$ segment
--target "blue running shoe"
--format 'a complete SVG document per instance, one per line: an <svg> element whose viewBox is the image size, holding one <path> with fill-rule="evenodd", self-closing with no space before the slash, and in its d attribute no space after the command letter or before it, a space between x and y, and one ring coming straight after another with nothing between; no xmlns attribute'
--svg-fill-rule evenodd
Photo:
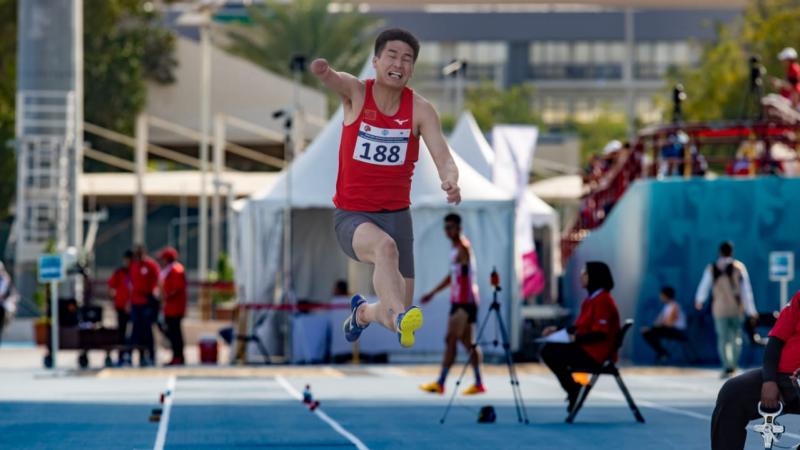
<svg viewBox="0 0 800 450"><path fill-rule="evenodd" d="M401 346L407 348L413 346L415 342L415 331L422 327L423 323L423 317L421 309L416 306L412 306L405 311L405 312L398 315L397 322L398 336Z"/></svg>
<svg viewBox="0 0 800 450"><path fill-rule="evenodd" d="M343 330L345 338L348 342L355 342L360 336L364 329L366 329L368 325L362 327L357 324L356 318L356 314L359 307L366 304L367 302L360 294L356 294L351 299L351 315L347 317L343 323Z"/></svg>

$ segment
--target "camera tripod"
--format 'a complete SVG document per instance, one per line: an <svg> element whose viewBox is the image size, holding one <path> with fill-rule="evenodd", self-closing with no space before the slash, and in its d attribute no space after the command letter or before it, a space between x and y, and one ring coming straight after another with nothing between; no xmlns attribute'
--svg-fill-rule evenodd
<svg viewBox="0 0 800 450"><path fill-rule="evenodd" d="M522 396L515 366L512 357L508 334L500 309L500 303L498 299L498 294L501 290L499 276L496 270L493 269L490 280L493 291L493 299L489 311L480 325L479 330L474 342L471 347L470 352L458 378L455 387L442 417L439 423L443 425L452 406L459 387L465 375L467 369L473 356L481 342L482 336L491 317L496 318L496 325L501 337L504 354L505 362L507 366L514 399L518 422L528 424L529 422ZM496 336L492 343L495 348L500 344Z"/></svg>

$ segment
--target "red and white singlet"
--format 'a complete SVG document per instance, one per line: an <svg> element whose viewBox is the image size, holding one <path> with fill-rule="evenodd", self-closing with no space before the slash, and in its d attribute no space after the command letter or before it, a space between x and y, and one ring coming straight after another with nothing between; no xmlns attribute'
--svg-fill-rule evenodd
<svg viewBox="0 0 800 450"><path fill-rule="evenodd" d="M459 250L459 245L453 245L451 253L450 279L451 304L467 304L479 302L478 290L478 286L475 280L476 267L474 253L471 248L469 240L462 236L461 243L469 252L469 257L470 261L466 272L458 260Z"/></svg>
<svg viewBox="0 0 800 450"><path fill-rule="evenodd" d="M404 88L397 113L392 116L386 116L378 109L372 94L374 80L366 80L366 88L364 105L357 119L351 124L343 127L339 153L339 165L335 196L333 200L336 207L343 210L372 212L401 210L410 207L411 180L419 152L419 138L412 133L414 94L412 88Z"/></svg>

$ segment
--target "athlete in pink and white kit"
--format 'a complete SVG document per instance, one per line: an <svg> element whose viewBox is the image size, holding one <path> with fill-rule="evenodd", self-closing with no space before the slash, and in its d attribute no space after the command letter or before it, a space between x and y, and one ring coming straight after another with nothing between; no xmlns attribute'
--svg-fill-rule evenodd
<svg viewBox="0 0 800 450"><path fill-rule="evenodd" d="M459 341L468 353L472 349L479 301L478 288L475 278L475 258L469 240L462 234L461 219L457 214L448 214L444 220L445 233L452 243L450 263L450 273L431 291L422 297L421 303L427 303L439 292L449 287L451 307L446 336L446 346L440 376L436 381L421 385L420 389L427 392L443 394L447 374L455 359ZM475 383L463 391L463 395L473 395L485 392L480 373L481 353L480 348L476 346L470 361L474 371Z"/></svg>

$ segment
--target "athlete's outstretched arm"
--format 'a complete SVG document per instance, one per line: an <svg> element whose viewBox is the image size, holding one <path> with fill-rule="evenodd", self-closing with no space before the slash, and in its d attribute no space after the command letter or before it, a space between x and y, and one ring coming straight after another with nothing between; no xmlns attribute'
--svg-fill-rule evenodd
<svg viewBox="0 0 800 450"><path fill-rule="evenodd" d="M344 72L339 72L330 67L326 59L318 58L311 63L310 68L312 73L329 89L335 92L341 97L348 100L353 97L353 93L360 85L361 81L351 74Z"/></svg>
<svg viewBox="0 0 800 450"><path fill-rule="evenodd" d="M449 203L459 204L461 201L460 189L458 185L458 170L450 152L448 145L442 133L440 121L438 114L430 103L421 98L415 105L415 110L419 115L419 125L420 133L426 144L437 168L442 185L441 186L447 195L447 199Z"/></svg>
<svg viewBox="0 0 800 450"><path fill-rule="evenodd" d="M428 302L439 292L447 288L450 284L450 273L444 277L444 278L435 288L422 296L420 300L421 303L424 304Z"/></svg>

